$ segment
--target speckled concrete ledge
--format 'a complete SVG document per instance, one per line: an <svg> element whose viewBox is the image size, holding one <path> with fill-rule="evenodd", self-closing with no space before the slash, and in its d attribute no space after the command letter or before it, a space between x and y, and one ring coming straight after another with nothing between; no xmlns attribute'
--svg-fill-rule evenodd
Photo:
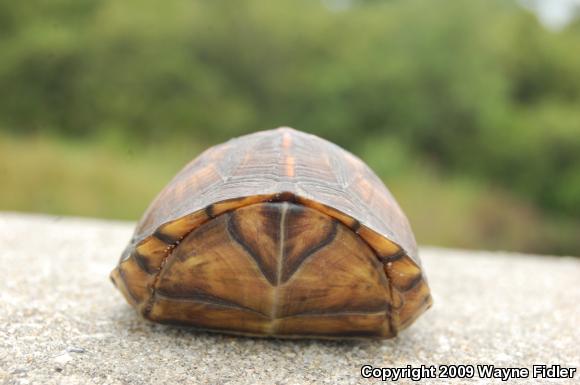
<svg viewBox="0 0 580 385"><path fill-rule="evenodd" d="M377 379L362 379L361 366L367 364L377 367L404 367L408 365L473 364L493 364L504 367L530 367L537 364L555 364L579 368L580 362L580 259L423 248L421 254L434 295L435 305L409 329L393 340L353 342L264 340L194 332L186 329L151 324L140 319L113 288L107 276L132 233L132 223L2 213L0 221L0 384L291 384L380 383ZM460 380L426 379L417 384L463 383L578 383L580 374L573 379L545 380L534 379L502 381L476 378Z"/></svg>

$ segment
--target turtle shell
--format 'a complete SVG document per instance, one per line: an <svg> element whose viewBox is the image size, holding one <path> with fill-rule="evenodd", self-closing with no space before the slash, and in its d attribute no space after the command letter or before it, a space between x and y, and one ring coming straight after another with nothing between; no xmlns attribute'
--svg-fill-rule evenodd
<svg viewBox="0 0 580 385"><path fill-rule="evenodd" d="M355 337L392 338L432 305L430 291L422 269L415 240L408 221L393 197L381 181L360 159L336 145L316 136L284 127L243 136L210 148L184 167L152 202L135 229L134 235L111 275L112 281L142 316L153 321L189 325L200 329L261 336L342 338Z"/></svg>

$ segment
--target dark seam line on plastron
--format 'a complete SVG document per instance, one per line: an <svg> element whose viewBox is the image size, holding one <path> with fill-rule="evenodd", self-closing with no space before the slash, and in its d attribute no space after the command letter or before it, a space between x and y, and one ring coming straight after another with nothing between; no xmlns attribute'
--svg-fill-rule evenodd
<svg viewBox="0 0 580 385"><path fill-rule="evenodd" d="M273 272L269 272L267 268L261 263L261 258L255 254L253 250L245 243L240 235L236 229L237 225L235 222L235 217L230 214L226 221L226 228L231 238L248 253L255 262L258 268L262 274L271 285L272 286L276 286L276 278Z"/></svg>
<svg viewBox="0 0 580 385"><path fill-rule="evenodd" d="M343 331L336 333L326 333L318 331L316 332L309 332L305 331L295 335L299 338L307 337L310 336L314 338L321 339L343 339L347 338L348 339L377 338L377 334L373 331ZM294 335L283 335L280 337L285 338L291 337Z"/></svg>
<svg viewBox="0 0 580 385"><path fill-rule="evenodd" d="M391 333L392 333L393 337L397 335L398 334L398 330L396 330L394 324L393 319L393 315L395 311L396 311L392 305L394 302L394 295L393 291L395 290L393 285L392 284L391 278L388 272L387 271L386 265L383 264L383 270L387 280L389 289L390 306L387 310L389 327Z"/></svg>
<svg viewBox="0 0 580 385"><path fill-rule="evenodd" d="M296 317L332 317L344 315L359 315L380 314L384 314L384 304L375 309L363 310L341 311L330 312L318 311L311 311L296 313L289 314L281 317L276 317L279 319L291 318Z"/></svg>
<svg viewBox="0 0 580 385"><path fill-rule="evenodd" d="M170 295L158 289L157 294L157 298L165 299L171 301L181 302L188 303L199 303L230 308L254 313L266 318L270 318L270 316L250 307L244 306L232 301L227 300L222 298L210 295L204 294L192 294L188 296L180 296Z"/></svg>
<svg viewBox="0 0 580 385"><path fill-rule="evenodd" d="M301 267L305 262L310 257L333 242L337 235L338 231L338 221L331 217L332 219L332 228L326 238L316 245L302 253L296 260L296 265L289 269L286 277L284 274L282 283L287 282Z"/></svg>
<svg viewBox="0 0 580 385"><path fill-rule="evenodd" d="M184 234L180 239L175 241L175 243L168 245L166 249L166 254L163 258L160 264L159 269L156 275L154 276L152 285L151 286L151 294L142 312L143 316L146 317L150 314L155 301L157 286L159 278L162 273L166 263L169 258L172 254L178 244L186 237L196 229L192 229Z"/></svg>
<svg viewBox="0 0 580 385"><path fill-rule="evenodd" d="M389 328L392 333L392 337L394 337L398 334L398 330L394 326L393 317L393 313L396 311L392 305L394 302L394 294L393 290L396 290L392 284L391 278L387 271L386 267L387 263L383 262L383 258L391 258L399 259L406 255L406 252L398 245L396 245L400 247L400 251L388 257L384 257L380 256L378 252L361 236L357 233L355 233L373 252L377 261L381 264L383 273L384 273L386 278L389 290L389 300L390 302L385 310L386 312L389 325Z"/></svg>

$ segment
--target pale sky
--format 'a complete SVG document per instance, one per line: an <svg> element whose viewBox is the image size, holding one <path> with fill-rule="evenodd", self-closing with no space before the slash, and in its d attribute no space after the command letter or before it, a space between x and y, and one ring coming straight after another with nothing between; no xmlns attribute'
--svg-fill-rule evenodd
<svg viewBox="0 0 580 385"><path fill-rule="evenodd" d="M576 17L580 17L580 0L516 0L523 6L533 11L538 17L541 23L549 29L558 30L564 27ZM324 5L330 9L337 12L347 10L352 6L353 0L321 0Z"/></svg>
<svg viewBox="0 0 580 385"><path fill-rule="evenodd" d="M557 30L562 28L576 17L580 11L580 0L519 0L521 4L530 9L534 10L541 22L548 28Z"/></svg>

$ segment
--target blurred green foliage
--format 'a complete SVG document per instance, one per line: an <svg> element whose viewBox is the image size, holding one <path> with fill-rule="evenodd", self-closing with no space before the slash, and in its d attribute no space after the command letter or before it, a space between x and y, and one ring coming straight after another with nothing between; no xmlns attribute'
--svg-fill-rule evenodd
<svg viewBox="0 0 580 385"><path fill-rule="evenodd" d="M51 1L0 2L0 130L21 136L40 135L104 143L139 156L154 147L175 148L175 143L191 143L189 156L163 149L156 162L169 164L193 156L200 148L244 133L286 125L323 136L355 152L370 163L386 181L420 178L433 172L478 185L479 197L494 189L519 197L525 207L537 207L559 223L580 221L580 22L556 32L544 29L534 16L511 1L500 0L316 1L171 1L55 0ZM566 251L580 251L576 224L549 233L568 233ZM490 209L509 211L520 204L489 204ZM426 182L419 194L428 199L432 185ZM566 243L556 236L554 244Z"/></svg>

